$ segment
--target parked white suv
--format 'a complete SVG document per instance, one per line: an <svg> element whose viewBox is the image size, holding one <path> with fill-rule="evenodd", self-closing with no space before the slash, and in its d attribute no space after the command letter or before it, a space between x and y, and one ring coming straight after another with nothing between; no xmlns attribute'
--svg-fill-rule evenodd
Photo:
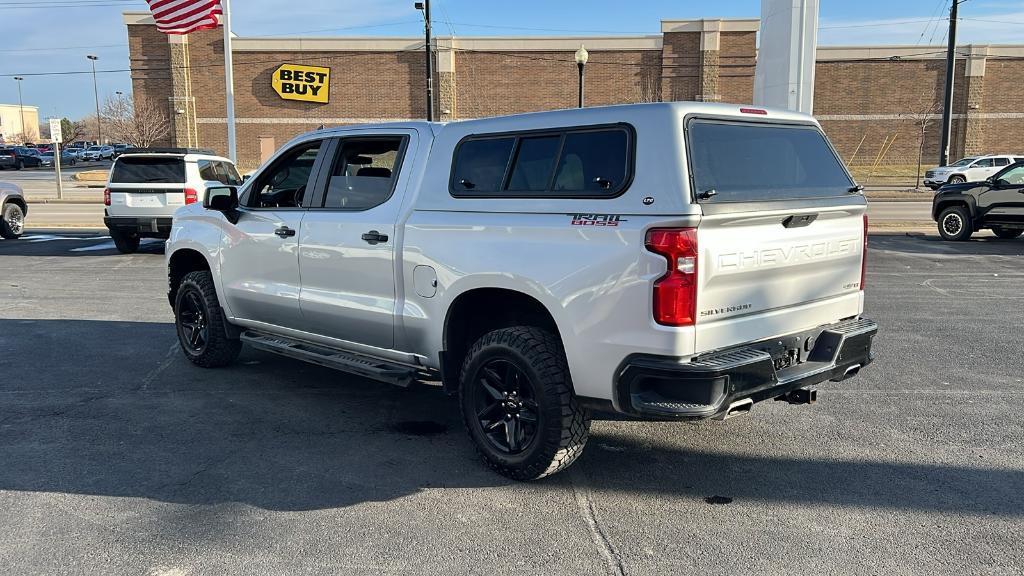
<svg viewBox="0 0 1024 576"><path fill-rule="evenodd" d="M934 190L945 184L955 184L969 182L981 182L1013 163L1024 161L1024 156L1004 155L987 155L966 157L946 166L933 168L926 171L923 181L925 185Z"/></svg>
<svg viewBox="0 0 1024 576"><path fill-rule="evenodd" d="M104 195L105 212L104 221L119 252L131 253L137 250L141 238L168 238L174 211L182 206L202 201L207 186L213 184L240 185L242 180L232 162L207 150L171 148L136 149L120 155L112 165Z"/></svg>
<svg viewBox="0 0 1024 576"><path fill-rule="evenodd" d="M294 138L240 187L210 187L205 203L179 208L166 249L170 298L183 353L196 365L210 367L232 363L243 344L399 385L438 381L458 399L469 434L486 463L502 474L525 481L563 470L578 457L587 441L591 408L659 420L725 418L747 412L755 402L771 399L808 404L817 397L812 385L848 378L870 362L875 323L862 317L867 220L865 199L813 118L797 113L720 104L679 102L566 110L441 124L412 122L322 130Z"/></svg>
<svg viewBox="0 0 1024 576"><path fill-rule="evenodd" d="M97 145L88 147L83 153L82 151L83 160L88 161L95 161L107 159L112 159L114 156L114 148L110 146L102 146Z"/></svg>

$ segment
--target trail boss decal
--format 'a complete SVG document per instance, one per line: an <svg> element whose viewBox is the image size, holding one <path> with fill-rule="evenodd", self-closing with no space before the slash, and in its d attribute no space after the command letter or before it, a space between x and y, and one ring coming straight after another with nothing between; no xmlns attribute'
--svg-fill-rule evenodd
<svg viewBox="0 0 1024 576"><path fill-rule="evenodd" d="M578 214L570 214L572 227L573 226L617 227L620 222L627 222L621 215L611 214Z"/></svg>
<svg viewBox="0 0 1024 576"><path fill-rule="evenodd" d="M272 84L273 88L282 99L322 103L329 103L329 93L330 68L324 67L283 64L273 72Z"/></svg>

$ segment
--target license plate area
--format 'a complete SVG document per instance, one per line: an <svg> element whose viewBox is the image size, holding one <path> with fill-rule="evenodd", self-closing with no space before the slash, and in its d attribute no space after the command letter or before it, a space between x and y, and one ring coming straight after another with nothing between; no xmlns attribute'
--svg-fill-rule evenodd
<svg viewBox="0 0 1024 576"><path fill-rule="evenodd" d="M808 361L809 354L814 347L816 338L821 330L813 330L797 334L784 336L768 341L764 341L750 347L768 353L772 358L773 366L777 372L800 365Z"/></svg>

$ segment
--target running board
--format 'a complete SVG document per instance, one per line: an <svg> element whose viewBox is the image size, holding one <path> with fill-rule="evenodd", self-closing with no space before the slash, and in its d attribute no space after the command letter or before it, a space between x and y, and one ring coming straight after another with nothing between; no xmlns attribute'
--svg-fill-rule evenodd
<svg viewBox="0 0 1024 576"><path fill-rule="evenodd" d="M248 330L240 334L240 340L254 348L278 354L311 363L403 387L407 387L414 382L420 379L422 372L417 368L346 351L342 351L295 339Z"/></svg>

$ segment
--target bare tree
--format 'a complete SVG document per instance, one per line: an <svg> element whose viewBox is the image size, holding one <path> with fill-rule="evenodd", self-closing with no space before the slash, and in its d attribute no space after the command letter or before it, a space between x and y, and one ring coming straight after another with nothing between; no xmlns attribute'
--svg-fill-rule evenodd
<svg viewBox="0 0 1024 576"><path fill-rule="evenodd" d="M165 111L148 100L140 100L136 102L130 97L118 96L107 98L101 113L104 126L115 139L139 148L145 148L162 139L169 133L170 124Z"/></svg>

